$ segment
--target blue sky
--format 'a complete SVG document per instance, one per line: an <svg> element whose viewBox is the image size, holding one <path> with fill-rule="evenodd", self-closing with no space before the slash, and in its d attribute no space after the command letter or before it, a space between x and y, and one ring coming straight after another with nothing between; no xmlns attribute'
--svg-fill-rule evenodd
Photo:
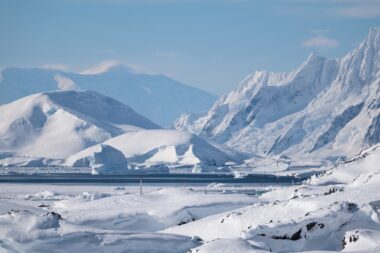
<svg viewBox="0 0 380 253"><path fill-rule="evenodd" d="M370 27L380 26L380 0L135 0L0 0L0 68L8 66L29 67L54 66L72 71L79 71L108 60L116 60L143 72L164 74L191 85L222 95L235 87L246 75L255 70L288 71L300 65L311 52L330 57L341 57L356 46L366 35Z"/></svg>

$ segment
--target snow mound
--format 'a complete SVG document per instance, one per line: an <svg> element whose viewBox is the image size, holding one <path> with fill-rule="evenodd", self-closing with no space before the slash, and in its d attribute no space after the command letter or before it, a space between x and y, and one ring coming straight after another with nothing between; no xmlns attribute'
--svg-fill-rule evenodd
<svg viewBox="0 0 380 253"><path fill-rule="evenodd" d="M60 221L62 218L59 214L52 212L47 213L43 215L37 215L29 211L21 210L12 210L0 216L0 224L2 228L0 231L0 238L8 237L5 235L12 236L18 243L24 243L29 242L39 237L49 233L50 231L59 227L60 225Z"/></svg>

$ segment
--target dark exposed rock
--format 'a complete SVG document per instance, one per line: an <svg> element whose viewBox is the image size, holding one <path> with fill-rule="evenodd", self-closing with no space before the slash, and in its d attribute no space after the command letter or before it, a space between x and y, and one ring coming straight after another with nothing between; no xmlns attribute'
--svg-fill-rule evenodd
<svg viewBox="0 0 380 253"><path fill-rule="evenodd" d="M301 228L290 237L287 235L278 236L274 235L273 234L272 239L279 240L290 240L295 241L301 239L302 228Z"/></svg>
<svg viewBox="0 0 380 253"><path fill-rule="evenodd" d="M329 195L335 193L339 191L340 192L345 191L341 188L333 187L329 189L329 191L324 193L324 195Z"/></svg>
<svg viewBox="0 0 380 253"><path fill-rule="evenodd" d="M317 224L317 222L313 222L309 223L306 225L307 231L309 231L314 228Z"/></svg>
<svg viewBox="0 0 380 253"><path fill-rule="evenodd" d="M180 225L178 226L186 224L192 221L195 221L196 219L194 217L189 220L183 221L183 220L178 223L177 225Z"/></svg>
<svg viewBox="0 0 380 253"><path fill-rule="evenodd" d="M295 233L291 236L290 240L294 240L292 241L299 240L301 238L302 228L300 229Z"/></svg>
<svg viewBox="0 0 380 253"><path fill-rule="evenodd" d="M278 239L283 240L289 240L290 239L287 235L279 236L273 235L272 238L276 240L280 240Z"/></svg>
<svg viewBox="0 0 380 253"><path fill-rule="evenodd" d="M59 220L63 219L61 215L55 212L49 212L43 215L44 216L52 216L58 219Z"/></svg>
<svg viewBox="0 0 380 253"><path fill-rule="evenodd" d="M347 206L347 210L352 213L358 211L359 209L360 208L356 205L358 204L352 203L348 203Z"/></svg>

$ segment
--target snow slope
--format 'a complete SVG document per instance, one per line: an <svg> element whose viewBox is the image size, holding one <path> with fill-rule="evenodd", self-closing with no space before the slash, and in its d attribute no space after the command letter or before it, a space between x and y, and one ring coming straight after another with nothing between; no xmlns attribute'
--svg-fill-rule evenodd
<svg viewBox="0 0 380 253"><path fill-rule="evenodd" d="M97 93L88 91L84 92L74 91L55 91L32 95L18 100L9 104L0 106L0 152L12 152L17 154L38 157L60 159L65 158L85 148L104 141L113 137L129 131L141 129L154 129L160 127L140 115L127 106L115 100Z"/></svg>
<svg viewBox="0 0 380 253"><path fill-rule="evenodd" d="M285 155L292 158L314 159L335 161L340 158L353 155L362 149L380 142L380 88L380 28L372 28L366 39L355 49L340 59L327 59L313 54L297 69L289 73L275 73L263 71L257 71L250 75L232 92L218 100L207 114L200 116L187 114L178 119L174 124L177 129L190 131L237 149L263 156L278 156Z"/></svg>
<svg viewBox="0 0 380 253"><path fill-rule="evenodd" d="M37 93L62 89L73 89L92 90L116 99L128 105L141 114L162 126L168 126L183 113L190 112L206 111L212 104L216 100L216 96L204 91L181 83L165 76L137 73L125 66L118 64L109 64L106 66L101 66L97 68L79 73L73 73L50 69L39 69L5 68L1 70L2 81L0 79L0 104L8 103L22 97Z"/></svg>
<svg viewBox="0 0 380 253"><path fill-rule="evenodd" d="M238 161L237 158L220 150L211 144L200 138L195 135L180 131L157 129L155 130L148 130L132 131L107 140L103 143L121 151L130 163L141 166L154 166L162 164L167 165L188 166L201 165L200 169L206 170L211 169L215 170L217 166L222 166L231 161ZM92 153L94 149L98 149L98 145L86 149L71 157L67 160L69 165L76 165L71 161L78 161Z"/></svg>
<svg viewBox="0 0 380 253"><path fill-rule="evenodd" d="M257 252L320 252L324 251L339 252L380 252L380 194L378 187L380 180L380 168L377 163L380 159L380 144L370 148L342 163L326 173L312 178L301 185L284 188L266 193L259 197L258 202L249 206L208 217L182 226L169 228L164 232L193 236L198 236L206 242L191 252L210 252L220 246L228 245L230 252L250 252L254 250L260 250ZM227 246L222 247L227 250Z"/></svg>

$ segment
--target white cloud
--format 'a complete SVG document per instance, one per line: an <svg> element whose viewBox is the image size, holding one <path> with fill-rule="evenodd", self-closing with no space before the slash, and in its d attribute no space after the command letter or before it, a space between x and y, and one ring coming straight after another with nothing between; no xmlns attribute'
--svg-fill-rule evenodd
<svg viewBox="0 0 380 253"><path fill-rule="evenodd" d="M308 48L312 47L319 48L335 48L339 46L339 42L336 40L323 36L316 36L307 40L302 43L302 47Z"/></svg>
<svg viewBox="0 0 380 253"><path fill-rule="evenodd" d="M356 18L373 18L380 17L380 3L378 2L379 3L367 4L361 5L355 4L351 6L340 8L336 10L337 13L342 16Z"/></svg>
<svg viewBox="0 0 380 253"><path fill-rule="evenodd" d="M106 72L113 67L122 64L119 60L108 60L103 62L102 62L99 64L88 69L81 71L80 74L89 75L95 75L100 74Z"/></svg>
<svg viewBox="0 0 380 253"><path fill-rule="evenodd" d="M49 69L58 70L65 71L69 69L70 68L66 65L62 64L56 64L52 63L54 64L45 64L41 66L42 68Z"/></svg>
<svg viewBox="0 0 380 253"><path fill-rule="evenodd" d="M283 0L285 1L294 2L304 4L314 4L319 3L324 8L327 13L343 17L352 18L375 18L380 17L380 0Z"/></svg>
<svg viewBox="0 0 380 253"><path fill-rule="evenodd" d="M63 90L79 90L79 88L74 81L64 76L60 75L57 75L53 78L57 81L57 85L58 89Z"/></svg>

